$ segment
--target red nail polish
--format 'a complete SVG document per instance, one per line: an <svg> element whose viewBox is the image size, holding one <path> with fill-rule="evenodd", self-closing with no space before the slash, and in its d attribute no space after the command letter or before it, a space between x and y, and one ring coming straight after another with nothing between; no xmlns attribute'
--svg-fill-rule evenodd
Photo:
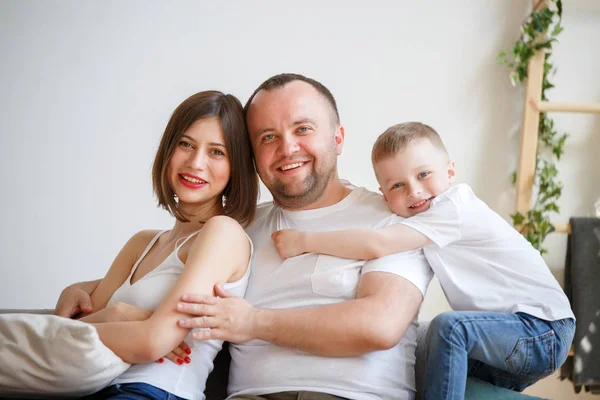
<svg viewBox="0 0 600 400"><path fill-rule="evenodd" d="M182 359L178 358L177 360L177 364L180 365L182 365L184 361Z"/></svg>
<svg viewBox="0 0 600 400"><path fill-rule="evenodd" d="M185 357L185 363L188 363L188 365L191 361L192 360L188 357Z"/></svg>
<svg viewBox="0 0 600 400"><path fill-rule="evenodd" d="M163 360L165 359L161 358L157 360L159 363L163 363L165 361Z"/></svg>
<svg viewBox="0 0 600 400"><path fill-rule="evenodd" d="M187 348L185 349L185 353L189 355L189 353L190 355L192 351L190 350L192 349Z"/></svg>

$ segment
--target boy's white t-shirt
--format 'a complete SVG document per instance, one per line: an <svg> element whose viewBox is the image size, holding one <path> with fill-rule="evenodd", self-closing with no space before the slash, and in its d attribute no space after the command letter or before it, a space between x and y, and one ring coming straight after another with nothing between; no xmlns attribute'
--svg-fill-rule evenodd
<svg viewBox="0 0 600 400"><path fill-rule="evenodd" d="M513 313L523 312L541 319L551 321L566 318L574 318L568 299L539 253L524 237L475 195L468 185L460 184L452 187L432 200L429 210L406 219L397 216L398 222L410 227L425 235L433 242L423 248L425 256L439 280L451 307L458 311L484 311Z"/></svg>
<svg viewBox="0 0 600 400"><path fill-rule="evenodd" d="M389 210L382 196L362 188L355 188L345 199L331 206L312 210L287 211L271 203L259 205L255 219L247 229L255 247L251 276L245 298L255 307L274 309L304 308L338 303L355 299L361 276L371 272L385 272L403 277L417 287L424 294L433 274L420 249L392 255L366 262L310 253L282 260L275 249L271 236L274 231L289 228L308 231L325 231L355 228L380 228L394 223L395 217ZM414 320L401 341L389 350L373 352L353 357L323 357L257 340L230 346L232 361L230 369L229 395L260 395L288 391L310 391L328 393L352 400L397 400L414 398L415 386L414 368L416 341L416 324ZM347 324L355 324L350 315Z"/></svg>

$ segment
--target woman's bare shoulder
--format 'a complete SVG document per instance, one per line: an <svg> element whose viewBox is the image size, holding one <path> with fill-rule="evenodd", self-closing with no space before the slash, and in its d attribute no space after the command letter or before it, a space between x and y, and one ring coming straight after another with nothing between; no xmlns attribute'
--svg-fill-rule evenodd
<svg viewBox="0 0 600 400"><path fill-rule="evenodd" d="M161 230L143 230L136 233L129 239L124 248L129 253L134 253L132 254L140 253L147 247L150 242Z"/></svg>

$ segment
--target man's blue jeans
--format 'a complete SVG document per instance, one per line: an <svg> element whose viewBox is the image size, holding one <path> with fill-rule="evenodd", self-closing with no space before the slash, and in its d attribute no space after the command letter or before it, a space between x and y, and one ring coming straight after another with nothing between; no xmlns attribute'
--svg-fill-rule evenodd
<svg viewBox="0 0 600 400"><path fill-rule="evenodd" d="M553 373L566 359L574 336L575 322L572 318L549 322L523 313L464 312L460 311L442 313L432 320L427 332L429 349L424 384L424 400L463 399L467 376L472 376L499 386L514 390L521 391L538 380Z"/></svg>
<svg viewBox="0 0 600 400"><path fill-rule="evenodd" d="M156 387L145 383L130 383L126 384L118 384L112 385L80 400L102 400L106 399L125 400L140 400L144 399L161 400L183 400L183 399Z"/></svg>

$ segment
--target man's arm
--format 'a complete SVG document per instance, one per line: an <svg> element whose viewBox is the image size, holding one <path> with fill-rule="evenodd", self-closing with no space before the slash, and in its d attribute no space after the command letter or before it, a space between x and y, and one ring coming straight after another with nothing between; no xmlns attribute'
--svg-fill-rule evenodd
<svg viewBox="0 0 600 400"><path fill-rule="evenodd" d="M198 331L192 335L197 339L220 339L239 343L254 339L264 340L282 346L296 349L322 356L335 357L355 356L373 351L389 349L398 343L415 317L423 300L422 292L407 280L397 275L385 272L372 272L364 274L361 278L356 299L330 305L298 309L255 309L244 300L230 295L218 287L214 290L220 298L204 296L183 296L189 302L181 303L179 310L192 315L203 315L203 317L183 320L179 321L180 326L188 328L211 328L210 330Z"/></svg>
<svg viewBox="0 0 600 400"><path fill-rule="evenodd" d="M305 253L312 253L325 254L349 259L372 260L392 254L420 248L432 242L429 238L411 227L400 224L396 224L384 228L376 229L356 229L322 232L311 232L288 229L278 231L271 234L274 244L281 258L285 259Z"/></svg>
<svg viewBox="0 0 600 400"><path fill-rule="evenodd" d="M361 279L356 299L331 305L311 308L280 310L258 310L254 329L256 338L282 346L305 351L322 356L337 357L355 356L373 351L389 349L398 343L417 314L424 297L418 289L404 278L383 272L373 272L364 275Z"/></svg>
<svg viewBox="0 0 600 400"><path fill-rule="evenodd" d="M55 315L56 315L68 318L76 317L80 314L88 314L93 312L91 297L92 293L100 283L102 279L76 283L65 288L61 293L55 308Z"/></svg>

